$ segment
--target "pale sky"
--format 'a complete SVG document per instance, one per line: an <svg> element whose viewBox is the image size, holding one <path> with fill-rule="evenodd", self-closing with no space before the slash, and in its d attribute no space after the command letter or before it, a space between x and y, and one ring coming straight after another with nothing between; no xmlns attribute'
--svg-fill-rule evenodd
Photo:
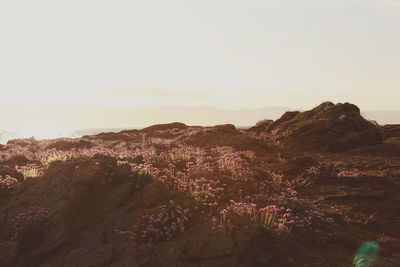
<svg viewBox="0 0 400 267"><path fill-rule="evenodd" d="M400 0L193 0L89 1L82 0L56 1L31 1L5 0L0 2L0 98L2 106L13 111L0 114L0 119L11 118L22 107L36 106L42 109L38 116L51 112L55 118L64 108L99 107L140 107L166 105L171 106L209 106L232 109L244 109L277 106L305 109L312 107L325 100L354 102L364 110L400 110ZM54 123L54 118L46 117L43 123Z"/></svg>

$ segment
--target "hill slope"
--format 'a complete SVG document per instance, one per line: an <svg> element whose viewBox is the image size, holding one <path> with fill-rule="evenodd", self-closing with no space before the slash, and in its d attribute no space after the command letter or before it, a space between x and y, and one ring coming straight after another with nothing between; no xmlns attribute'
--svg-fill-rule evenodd
<svg viewBox="0 0 400 267"><path fill-rule="evenodd" d="M400 143L392 139L383 140L378 127L362 118L355 105L326 103L310 111L288 113L276 121L265 121L248 130L241 130L232 125L218 125L214 127L195 127L177 123L157 125L141 130L126 130L119 133L107 133L75 139L37 141L33 139L15 140L0 148L0 266L10 267L91 266L351 266L357 248L367 240L376 240L381 247L381 257L376 266L398 266L400 262L400 236L398 232L400 217ZM332 146L326 145L354 134L362 141L354 143L352 138L341 151L328 152Z"/></svg>

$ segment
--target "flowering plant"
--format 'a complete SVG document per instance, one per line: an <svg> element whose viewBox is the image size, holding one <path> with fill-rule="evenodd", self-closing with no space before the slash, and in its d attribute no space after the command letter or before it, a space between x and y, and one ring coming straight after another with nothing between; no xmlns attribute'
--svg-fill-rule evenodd
<svg viewBox="0 0 400 267"><path fill-rule="evenodd" d="M171 200L168 204L159 206L150 213L142 216L138 224L133 227L132 238L135 242L140 243L151 243L153 242L170 240L177 233L185 231L186 226L189 221L190 217L190 210L182 208L181 206L177 205Z"/></svg>

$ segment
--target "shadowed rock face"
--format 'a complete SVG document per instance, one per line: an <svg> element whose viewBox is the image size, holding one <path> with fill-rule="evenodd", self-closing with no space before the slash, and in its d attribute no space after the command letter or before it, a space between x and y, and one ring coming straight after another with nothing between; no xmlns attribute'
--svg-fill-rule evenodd
<svg viewBox="0 0 400 267"><path fill-rule="evenodd" d="M373 123L363 118L358 107L349 103L344 103L334 104L330 102L325 102L311 110L303 112L287 112L282 117L271 124L266 131L272 140L279 144L289 148L295 148L324 151L341 151L366 146L374 145L382 143L383 138L379 127Z"/></svg>

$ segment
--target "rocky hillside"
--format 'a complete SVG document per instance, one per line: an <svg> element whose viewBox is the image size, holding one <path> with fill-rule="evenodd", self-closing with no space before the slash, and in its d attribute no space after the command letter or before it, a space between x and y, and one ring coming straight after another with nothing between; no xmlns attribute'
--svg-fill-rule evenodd
<svg viewBox="0 0 400 267"><path fill-rule="evenodd" d="M0 147L0 267L28 267L191 266L352 266L357 249L365 242L373 241L381 247L374 266L400 266L400 235L398 231L400 216L400 141L389 137L394 126L383 128L362 118L358 108L351 104L334 104L327 102L309 111L286 113L276 121L266 120L247 130L241 130L232 125L220 125L213 127L195 127L177 123L155 125L142 130L128 130L117 133L106 133L74 139L42 140L31 139L10 141L7 145ZM372 259L362 255L355 259L359 267L362 262Z"/></svg>
<svg viewBox="0 0 400 267"><path fill-rule="evenodd" d="M303 112L286 112L282 117L275 121L263 121L251 129L259 134L264 132L274 142L288 148L297 148L310 150L329 151L341 151L364 146L381 144L383 139L383 135L380 127L373 122L368 121L361 116L359 108L353 104L345 103L334 104L330 102L326 102L311 110Z"/></svg>

